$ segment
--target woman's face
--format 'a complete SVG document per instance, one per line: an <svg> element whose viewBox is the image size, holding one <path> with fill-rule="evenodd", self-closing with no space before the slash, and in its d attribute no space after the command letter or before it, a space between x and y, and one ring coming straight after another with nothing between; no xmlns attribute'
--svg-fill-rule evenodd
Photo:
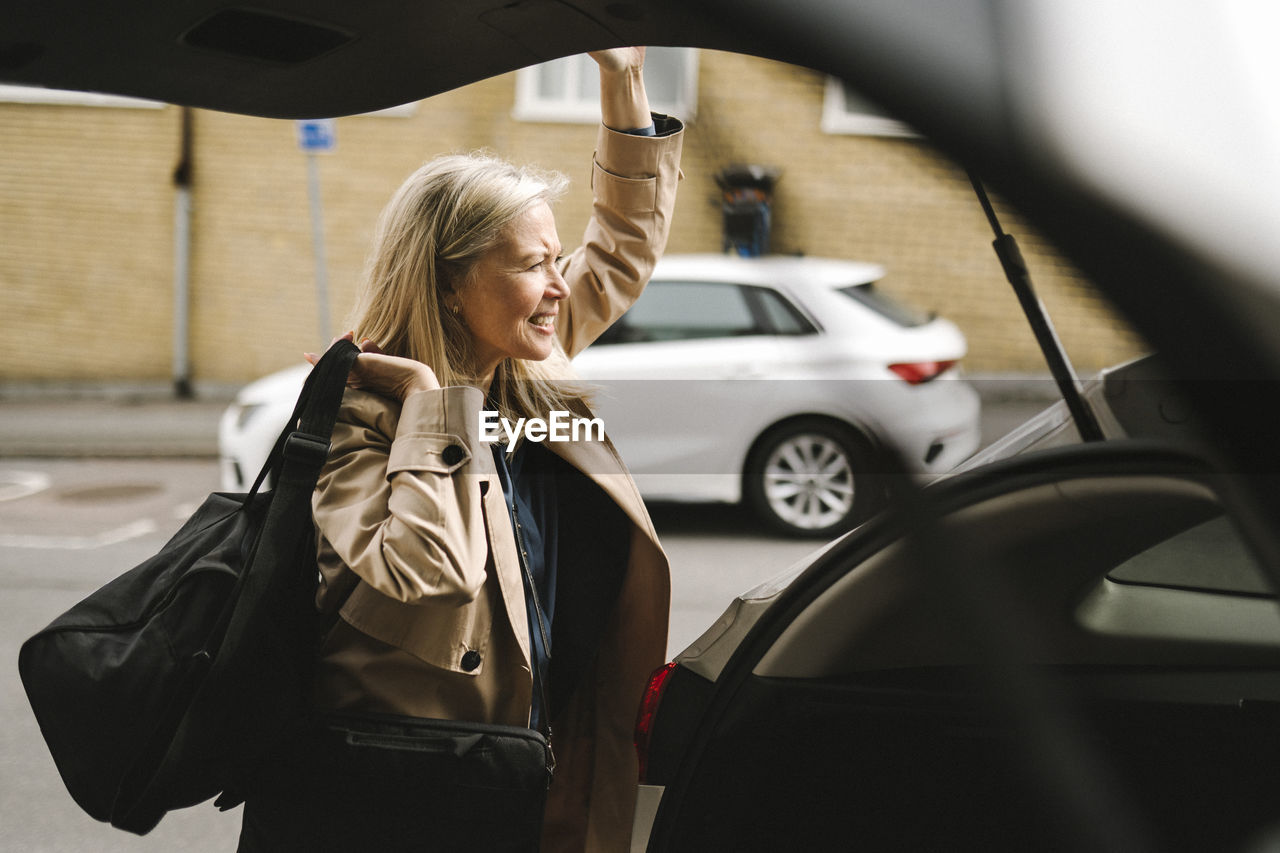
<svg viewBox="0 0 1280 853"><path fill-rule="evenodd" d="M461 316L472 337L480 377L488 376L504 358L543 360L552 353L559 302L568 295L569 290L556 265L561 249L551 208L539 200L507 227L499 243L478 261L471 280L458 293Z"/></svg>

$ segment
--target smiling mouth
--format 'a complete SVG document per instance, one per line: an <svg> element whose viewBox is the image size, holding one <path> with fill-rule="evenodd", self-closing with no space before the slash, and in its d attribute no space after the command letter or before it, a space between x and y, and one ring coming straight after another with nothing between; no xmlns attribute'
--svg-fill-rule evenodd
<svg viewBox="0 0 1280 853"><path fill-rule="evenodd" d="M536 326L543 328L550 329L554 327L555 319L555 315L540 315L530 318L529 322Z"/></svg>

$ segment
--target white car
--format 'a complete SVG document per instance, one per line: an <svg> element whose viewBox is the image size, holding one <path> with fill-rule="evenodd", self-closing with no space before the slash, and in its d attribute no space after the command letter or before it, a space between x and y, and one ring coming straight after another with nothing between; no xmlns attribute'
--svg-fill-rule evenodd
<svg viewBox="0 0 1280 853"><path fill-rule="evenodd" d="M723 255L679 255L663 258L639 301L573 364L595 389L595 408L646 497L659 500L745 502L778 531L826 537L870 516L883 497L870 463L874 444L889 436L914 474L942 474L970 455L979 443L979 398L954 367L967 351L963 334L949 321L919 312L881 294L875 284L886 272L880 265L809 257L742 258ZM244 388L222 418L219 431L223 488L247 489L266 458L295 401L308 368L304 365L275 373Z"/></svg>
<svg viewBox="0 0 1280 853"><path fill-rule="evenodd" d="M674 255L663 258L638 302L574 362L577 373L600 388L594 406L647 499L746 502L764 520L783 532L826 536L866 518L880 502L869 451L885 437L893 440L913 474L945 473L976 450L979 440L979 400L954 367L967 351L963 334L949 321L919 312L887 297L875 285L886 273L880 265L822 258L783 256Z"/></svg>
<svg viewBox="0 0 1280 853"><path fill-rule="evenodd" d="M233 402L221 415L218 431L221 488L227 491L244 491L249 488L265 463L296 402L311 366L303 363L274 373L255 381L241 389Z"/></svg>

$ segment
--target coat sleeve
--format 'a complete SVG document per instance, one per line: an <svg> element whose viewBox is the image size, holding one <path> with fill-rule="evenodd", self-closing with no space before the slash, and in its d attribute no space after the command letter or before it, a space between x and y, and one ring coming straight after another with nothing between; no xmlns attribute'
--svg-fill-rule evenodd
<svg viewBox="0 0 1280 853"><path fill-rule="evenodd" d="M367 392L348 389L313 499L313 514L323 549L327 546L353 572L380 593L403 603L450 600L468 602L476 598L486 578L487 543L474 457L477 451L486 452L478 440L478 417L484 395L473 387L452 387L411 394L402 407Z"/></svg>
<svg viewBox="0 0 1280 853"><path fill-rule="evenodd" d="M658 136L648 137L626 134L601 126L592 171L593 210L582 245L563 262L561 272L571 289L556 327L563 347L569 358L581 351L609 327L639 297L667 243L679 179L683 128L677 119L654 115Z"/></svg>

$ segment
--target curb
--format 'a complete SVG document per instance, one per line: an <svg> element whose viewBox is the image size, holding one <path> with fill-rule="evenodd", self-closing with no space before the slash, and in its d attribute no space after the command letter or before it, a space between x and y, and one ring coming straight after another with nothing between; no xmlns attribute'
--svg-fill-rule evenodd
<svg viewBox="0 0 1280 853"><path fill-rule="evenodd" d="M31 398L19 401L12 398L0 398L0 457L90 457L135 458L171 457L216 458L218 422L229 401L221 400L173 401L143 400L125 396L70 399Z"/></svg>

